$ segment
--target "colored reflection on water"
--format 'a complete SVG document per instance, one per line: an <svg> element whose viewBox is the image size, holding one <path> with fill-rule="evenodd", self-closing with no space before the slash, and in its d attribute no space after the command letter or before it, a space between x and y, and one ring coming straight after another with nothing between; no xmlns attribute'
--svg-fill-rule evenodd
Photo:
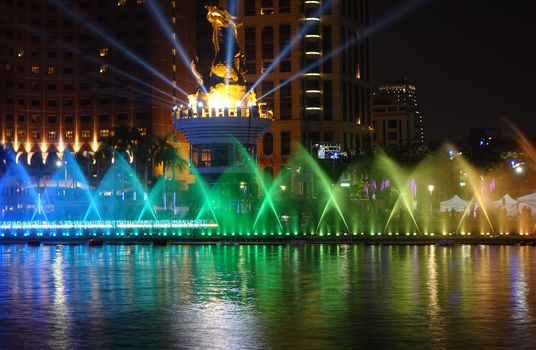
<svg viewBox="0 0 536 350"><path fill-rule="evenodd" d="M462 246L452 247L418 246L313 245L302 247L278 246L172 246L164 248L148 246L105 246L101 248L62 246L44 246L37 248L4 244L0 249L0 337L3 348L51 348L55 349L132 347L141 348L371 348L494 348L498 347L531 348L536 335L536 248L527 246Z"/></svg>

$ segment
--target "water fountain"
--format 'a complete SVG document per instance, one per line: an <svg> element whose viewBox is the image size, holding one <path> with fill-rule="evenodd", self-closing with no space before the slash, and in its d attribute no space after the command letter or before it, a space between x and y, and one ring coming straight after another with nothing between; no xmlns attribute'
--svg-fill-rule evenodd
<svg viewBox="0 0 536 350"><path fill-rule="evenodd" d="M208 76L203 76L193 69L199 83L199 89L189 97L189 104L173 108L173 127L185 135L190 143L190 172L194 182L181 184L167 178L165 168L162 176L150 187L140 181L131 156L127 157L116 151L110 152L110 165L94 184L93 173L81 170L77 154L67 148L55 159L47 157L55 166L48 176L37 176L28 171L28 161L6 148L6 166L0 181L0 237L17 238L28 236L67 237L71 236L110 237L170 236L203 238L216 236L264 239L305 236L315 239L326 239L330 237L381 238L392 236L414 237L529 234L535 232L531 216L525 214L532 203L524 202L523 216L513 218L522 205L512 198L503 196L514 187L513 181L504 181L499 191L495 182L505 177L502 173L484 173L468 161L463 154L452 145L446 145L428 156L416 166L404 167L381 151L375 156L356 158L342 171L334 171L341 166L336 158L320 160L298 144L293 149L297 150L281 172L274 177L266 177L256 161L256 142L271 125L274 114L258 101L253 90L247 90L244 75L244 55L236 44L236 19L220 7L208 6L208 19L214 30L215 56ZM536 150L515 127L527 158L526 163L534 170L536 162ZM524 163L519 160L510 160L512 168L518 173Z"/></svg>
<svg viewBox="0 0 536 350"><path fill-rule="evenodd" d="M495 180L502 178L499 173L482 174L451 146L447 145L429 156L414 167L405 168L382 152L367 162L357 161L352 163L338 176L329 173L329 166L316 159L305 149L301 149L287 164L288 171L284 171L272 178L265 178L249 148L236 139L230 140L229 149L233 149L233 164L224 167L221 173L208 173L206 168L189 167L195 181L182 187L170 186L170 180L161 176L149 190L143 186L131 164L119 154L114 155L114 161L100 179L97 187L91 187L74 154L66 151L50 176L37 178L29 174L26 162L9 153L4 173L0 180L1 233L3 237L100 235L114 237L152 235L250 237L308 236L314 239L333 237L444 236L473 236L529 234L534 230L530 218L516 217L518 204L512 197L503 197L513 186L502 185L500 193L495 188ZM458 194L459 207L449 205L447 200Z"/></svg>

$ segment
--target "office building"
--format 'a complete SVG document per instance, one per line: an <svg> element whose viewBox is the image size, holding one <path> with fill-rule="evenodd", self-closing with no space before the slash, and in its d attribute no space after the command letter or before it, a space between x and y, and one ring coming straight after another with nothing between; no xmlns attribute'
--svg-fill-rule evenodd
<svg viewBox="0 0 536 350"><path fill-rule="evenodd" d="M179 88L188 91L195 86L189 67L181 61L174 40L178 39L190 57L195 52L194 31L195 22L194 3L185 0L157 1L161 16L158 20L143 0L56 1L34 0L30 1L2 0L0 6L1 11L0 32L0 135L2 144L10 146L24 158L29 154L28 164L61 154L65 150L94 152L103 138L109 137L117 126L123 125L138 128L142 134L148 133L163 134L171 130L170 107L185 99Z"/></svg>
<svg viewBox="0 0 536 350"><path fill-rule="evenodd" d="M424 127L423 118L417 102L416 87L406 79L404 80L395 82L390 85L382 85L374 94L373 100L374 104L373 112L374 138L375 145L386 148L395 146L399 146L415 144L424 145Z"/></svg>

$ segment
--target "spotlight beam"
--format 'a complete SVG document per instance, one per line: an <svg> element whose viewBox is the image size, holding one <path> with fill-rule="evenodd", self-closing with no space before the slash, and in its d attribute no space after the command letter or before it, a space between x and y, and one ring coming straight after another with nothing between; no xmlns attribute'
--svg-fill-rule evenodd
<svg viewBox="0 0 536 350"><path fill-rule="evenodd" d="M173 83L157 70L131 51L118 41L112 38L113 37L92 23L85 17L75 12L63 4L63 2L59 0L53 1L66 13L81 23L86 27L91 30L95 33L102 39L121 51L131 59L147 70L178 91L186 96L189 94L179 87L173 84Z"/></svg>
<svg viewBox="0 0 536 350"><path fill-rule="evenodd" d="M191 58L188 57L186 51L177 38L173 39L173 35L174 31L164 16L156 0L149 0L146 2L153 16L156 20L161 29L169 39L174 47L178 53L184 65L189 68L191 63ZM190 68L188 70L197 82L197 78ZM201 87L204 92L207 92L203 84ZM188 95L187 92L183 94Z"/></svg>
<svg viewBox="0 0 536 350"><path fill-rule="evenodd" d="M354 45L362 41L362 37L367 37L372 35L403 16L412 11L427 1L428 0L415 0L401 6L396 10L390 13L386 16L376 23L366 28L357 36L325 55L320 59L314 62L300 71L296 73L257 99L260 100L273 93L289 83L305 74L315 68Z"/></svg>
<svg viewBox="0 0 536 350"><path fill-rule="evenodd" d="M226 41L227 47L226 58L227 62L233 62L232 52L234 47L234 37L233 32L229 30L226 33ZM228 0L228 7L230 15L235 15L237 10L236 0ZM226 88L225 95L226 101L228 98L228 84L230 77L230 71L229 66L226 71Z"/></svg>
<svg viewBox="0 0 536 350"><path fill-rule="evenodd" d="M170 103L169 104L169 99L185 104L188 102L181 100L167 92L156 87L150 84L146 81L132 75L112 65L105 61L91 55L89 55L80 50L76 47L71 45L66 44L62 47L74 52L78 55L99 65L103 65L106 64L110 69L116 73L140 84L165 96L169 98L159 97L155 95L152 95L153 98L158 99L162 102L161 106L168 107ZM27 29L25 32L30 34L37 35L41 33L36 31ZM142 92L146 93L146 91L134 88L130 88L130 91ZM93 74L94 77L98 75ZM59 48L57 44L55 45Z"/></svg>
<svg viewBox="0 0 536 350"><path fill-rule="evenodd" d="M302 26L300 30L280 52L270 65L268 66L251 87L246 96L258 86L271 72L280 62L284 58L288 55L293 47L308 33L312 26L311 21L306 21L305 25ZM325 12L325 10L331 6L331 1L329 0L324 2L322 6L317 10L313 16L318 18L322 16Z"/></svg>
<svg viewBox="0 0 536 350"><path fill-rule="evenodd" d="M170 105L169 99L176 100L181 103L187 103L184 101L179 99L175 96L156 87L143 80L132 75L112 65L108 65L109 68L116 73L144 86L169 98L168 100L164 97L159 97L156 95L149 95L153 97L153 98L158 99L164 103L168 106ZM104 64L107 63L103 61L90 56L86 56L82 53L79 53L82 55L98 64ZM130 86L129 91L140 92L146 93L148 96L147 91L138 89Z"/></svg>
<svg viewBox="0 0 536 350"><path fill-rule="evenodd" d="M182 103L186 103L185 101L177 99L177 97L148 83L148 82L132 75L112 65L105 61L91 55L85 53L78 48L72 45L68 44L64 44L62 47L76 53L76 54L97 64L102 65L106 64L111 70L144 86L172 99L176 99ZM34 30L26 29L25 32L31 35L39 35L42 33ZM168 105L170 101L163 98L160 99ZM60 49L60 47L56 42L55 46Z"/></svg>

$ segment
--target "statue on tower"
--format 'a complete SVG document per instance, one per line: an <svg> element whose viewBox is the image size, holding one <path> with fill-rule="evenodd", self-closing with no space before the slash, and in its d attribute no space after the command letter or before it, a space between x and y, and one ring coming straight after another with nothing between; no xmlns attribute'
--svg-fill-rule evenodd
<svg viewBox="0 0 536 350"><path fill-rule="evenodd" d="M245 66L245 55L238 46L237 29L241 24L236 22L236 18L223 9L217 6L206 6L207 12L207 20L212 26L213 31L212 38L214 49L214 56L208 77L205 77L196 70L196 60L192 61L192 70L197 78L200 86L195 95L189 95L190 106L194 106L201 102L204 106L219 108L224 107L240 107L245 108L249 105L256 105L256 97L254 91L246 92L245 76L246 71Z"/></svg>

